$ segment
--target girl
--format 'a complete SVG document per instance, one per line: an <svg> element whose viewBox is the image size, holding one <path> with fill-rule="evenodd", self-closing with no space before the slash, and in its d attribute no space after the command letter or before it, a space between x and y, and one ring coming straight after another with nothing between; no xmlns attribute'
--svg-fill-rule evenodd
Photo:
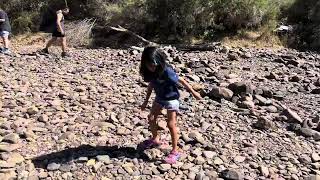
<svg viewBox="0 0 320 180"><path fill-rule="evenodd" d="M168 156L165 160L166 163L173 164L178 160L181 154L179 153L177 144L178 142L178 137L176 123L177 116L177 112L179 109L179 92L177 87L178 83L182 85L190 92L191 92L196 99L201 99L200 94L193 90L193 88L183 79L178 77L174 71L166 62L166 56L161 50L154 47L146 47L143 52L140 67L140 73L144 80L145 81L150 83L147 90L147 95L145 100L141 107L142 111L147 107L148 101L153 90L155 91L156 96L152 106L151 111L148 117L150 128L152 135L151 139L147 140L143 143L142 148L146 149L159 146L161 145L160 138L158 132L158 128L156 120L162 109L163 108L167 109L167 124L170 131L172 143L172 150Z"/></svg>

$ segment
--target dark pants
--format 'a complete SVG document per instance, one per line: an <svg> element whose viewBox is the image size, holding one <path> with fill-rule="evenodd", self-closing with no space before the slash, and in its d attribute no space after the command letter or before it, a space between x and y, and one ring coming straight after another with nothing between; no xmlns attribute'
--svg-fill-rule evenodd
<svg viewBox="0 0 320 180"><path fill-rule="evenodd" d="M54 37L65 37L65 35L60 32L56 30L52 33L53 38Z"/></svg>

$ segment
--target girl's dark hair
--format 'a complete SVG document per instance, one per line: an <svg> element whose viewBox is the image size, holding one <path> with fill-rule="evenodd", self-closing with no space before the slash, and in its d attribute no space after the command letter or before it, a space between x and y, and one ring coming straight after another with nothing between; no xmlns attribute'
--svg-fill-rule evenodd
<svg viewBox="0 0 320 180"><path fill-rule="evenodd" d="M165 53L161 50L155 47L146 47L143 52L142 55L140 67L140 75L143 77L144 81L148 82L161 76L167 65L166 62L167 57ZM154 72L149 71L147 67L147 64L155 64L156 66L156 71Z"/></svg>

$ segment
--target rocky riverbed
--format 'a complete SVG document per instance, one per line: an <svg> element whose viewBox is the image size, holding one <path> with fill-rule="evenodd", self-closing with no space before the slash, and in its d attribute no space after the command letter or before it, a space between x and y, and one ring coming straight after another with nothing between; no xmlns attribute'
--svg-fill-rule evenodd
<svg viewBox="0 0 320 180"><path fill-rule="evenodd" d="M307 179L318 180L320 175L320 55L286 49L281 50L233 48L218 46L212 51L202 52L183 52L170 47L165 47L169 60L179 75L186 79L204 96L203 100L197 101L185 90L181 88L181 112L178 118L181 137L179 143L184 154L176 165L163 164L162 160L170 150L170 146L157 149L141 151L137 148L138 144L150 136L146 117L148 112L141 112L139 107L145 96L146 85L139 76L139 63L141 51L135 50L91 49L73 49L70 58L62 59L55 55L46 56L29 52L33 48L24 48L24 53L13 57L0 55L0 91L1 95L0 128L0 179L26 179L30 180L45 179L186 179L208 180L215 179ZM159 126L162 130L162 139L171 142L164 116L159 118Z"/></svg>

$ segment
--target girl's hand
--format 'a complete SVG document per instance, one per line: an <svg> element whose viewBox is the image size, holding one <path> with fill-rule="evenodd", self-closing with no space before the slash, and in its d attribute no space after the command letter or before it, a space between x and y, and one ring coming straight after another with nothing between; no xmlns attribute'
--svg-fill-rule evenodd
<svg viewBox="0 0 320 180"><path fill-rule="evenodd" d="M179 78L179 83L185 87L191 94L192 92L192 94L197 100L201 100L202 98L200 94L194 90L193 90L192 86L188 83L183 78Z"/></svg>
<svg viewBox="0 0 320 180"><path fill-rule="evenodd" d="M200 94L201 93L195 92L193 92L193 96L198 100L201 100L202 98Z"/></svg>
<svg viewBox="0 0 320 180"><path fill-rule="evenodd" d="M143 112L145 110L148 103L148 102L145 101L140 107Z"/></svg>

